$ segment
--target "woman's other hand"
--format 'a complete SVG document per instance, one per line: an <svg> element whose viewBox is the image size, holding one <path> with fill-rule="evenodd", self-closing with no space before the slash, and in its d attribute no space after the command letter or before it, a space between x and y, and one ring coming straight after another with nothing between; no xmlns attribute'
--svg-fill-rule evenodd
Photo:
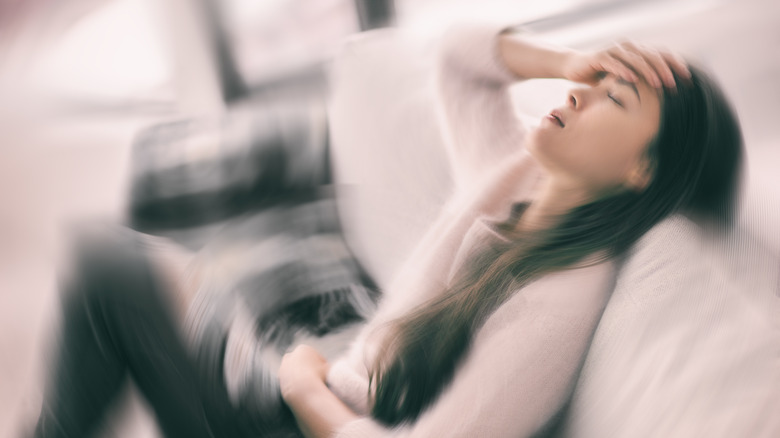
<svg viewBox="0 0 780 438"><path fill-rule="evenodd" d="M664 85L668 87L675 87L675 81L671 71L676 72L678 76L689 78L690 74L685 62L679 55L669 52L647 47L631 42L623 42L606 49L593 52L578 52L571 54L563 69L563 75L565 79L590 85L595 85L604 73L611 73L628 81L635 82L641 77L652 86L658 88Z"/></svg>
<svg viewBox="0 0 780 438"><path fill-rule="evenodd" d="M294 415L300 431L306 438L319 438L332 437L336 431L348 424L361 418L348 407L334 394L330 390L325 383L326 377L330 367L326 359L315 349L306 345L301 345L283 356L278 374L283 399Z"/></svg>
<svg viewBox="0 0 780 438"><path fill-rule="evenodd" d="M282 397L288 404L291 400L323 385L325 381L330 366L326 359L315 349L307 345L300 345L291 352L284 355L282 359L278 375Z"/></svg>

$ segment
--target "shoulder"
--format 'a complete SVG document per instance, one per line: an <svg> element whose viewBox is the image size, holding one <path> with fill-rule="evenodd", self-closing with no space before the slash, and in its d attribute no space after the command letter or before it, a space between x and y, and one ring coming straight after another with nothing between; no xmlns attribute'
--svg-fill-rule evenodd
<svg viewBox="0 0 780 438"><path fill-rule="evenodd" d="M614 258L598 261L600 254L594 254L571 267L544 275L517 292L526 296L533 302L560 312L601 311L606 303L613 289L617 271L617 262Z"/></svg>
<svg viewBox="0 0 780 438"><path fill-rule="evenodd" d="M617 262L613 259L608 259L599 263L548 273L526 285L513 290L511 297L494 312L483 327L481 336L489 336L503 330L520 331L524 332L537 328L576 330L587 329L594 327L604 310L614 288L617 269Z"/></svg>

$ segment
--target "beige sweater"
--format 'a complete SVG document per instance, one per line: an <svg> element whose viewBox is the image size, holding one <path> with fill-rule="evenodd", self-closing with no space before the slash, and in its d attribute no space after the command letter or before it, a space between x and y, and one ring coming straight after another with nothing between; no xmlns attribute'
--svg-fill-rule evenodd
<svg viewBox="0 0 780 438"><path fill-rule="evenodd" d="M514 437L531 435L545 425L570 396L593 334L612 290L615 276L615 261L608 261L594 266L563 271L547 275L526 286L498 309L475 335L473 345L451 383L433 405L413 425L389 430L369 417L367 366L375 355L379 340L367 335L375 328L425 302L451 280L452 276L471 252L502 237L491 231L488 221L506 219L512 203L531 198L545 175L524 148L525 127L514 115L507 87L517 80L500 62L495 51L495 37L500 27L492 25L468 25L455 28L445 34L436 66L436 82L440 100L440 116L458 189L415 251L410 256L385 294L375 317L370 321L344 357L332 363L327 382L332 391L349 406L364 417L346 425L335 434L341 438L402 437Z"/></svg>

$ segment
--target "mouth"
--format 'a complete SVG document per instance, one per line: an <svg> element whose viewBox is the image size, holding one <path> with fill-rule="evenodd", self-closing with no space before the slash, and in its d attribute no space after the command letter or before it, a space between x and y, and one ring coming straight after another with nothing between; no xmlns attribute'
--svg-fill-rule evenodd
<svg viewBox="0 0 780 438"><path fill-rule="evenodd" d="M560 111L556 109L554 109L547 115L544 117L551 121L557 124L562 128L566 126L565 125L562 115Z"/></svg>

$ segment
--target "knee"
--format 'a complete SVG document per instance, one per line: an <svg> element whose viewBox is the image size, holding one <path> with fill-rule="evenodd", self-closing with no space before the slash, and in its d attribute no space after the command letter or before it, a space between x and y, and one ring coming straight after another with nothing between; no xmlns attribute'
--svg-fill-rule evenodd
<svg viewBox="0 0 780 438"><path fill-rule="evenodd" d="M117 304L129 304L129 298L141 292L137 290L128 292L129 287L145 280L148 275L146 264L143 254L133 235L133 231L116 225L97 225L92 227L80 229L72 236L69 253L69 261L62 278L63 282L64 299L69 302L91 305L98 303L104 305L108 303ZM142 290L147 288L137 288Z"/></svg>

